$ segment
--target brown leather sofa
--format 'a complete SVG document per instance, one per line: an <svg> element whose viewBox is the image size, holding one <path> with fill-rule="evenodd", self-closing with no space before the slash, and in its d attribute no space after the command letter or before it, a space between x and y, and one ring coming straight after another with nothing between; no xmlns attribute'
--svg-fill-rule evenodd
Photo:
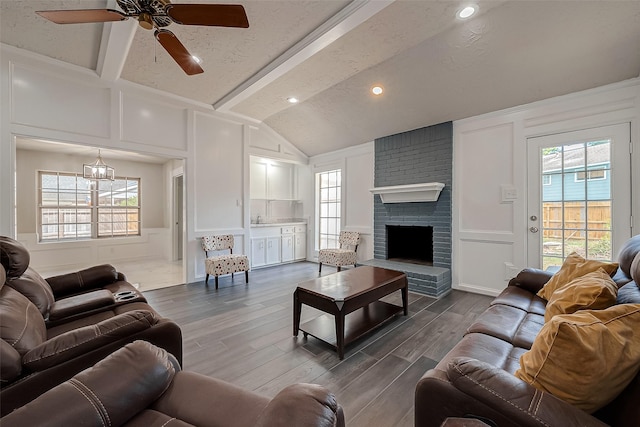
<svg viewBox="0 0 640 427"><path fill-rule="evenodd" d="M44 425L51 426L176 426L225 427L261 426L278 427L344 427L343 413L334 396L322 386L309 384L295 384L284 389L272 399L244 390L225 382L191 372L181 371L178 362L165 351L146 342L137 341L117 351L94 366L80 373L0 420L3 427Z"/></svg>
<svg viewBox="0 0 640 427"><path fill-rule="evenodd" d="M519 367L520 356L531 348L533 341L544 324L546 301L535 295L552 276L551 272L527 268L510 281L509 285L476 320L459 343L442 359L434 369L427 371L418 383L415 392L415 427L440 426L447 417L466 417L480 419L490 426L545 426L549 427L586 426L638 426L640 422L640 374L608 405L591 415L547 393L540 391L513 375ZM619 285L618 302L640 303L640 263L634 263L635 271L630 270L634 259L640 251L640 234L626 242L618 257L619 268L613 279Z"/></svg>
<svg viewBox="0 0 640 427"><path fill-rule="evenodd" d="M118 278L123 276L110 273L108 268L100 268L73 274L67 279L59 277L52 281L51 289L66 289L73 303L62 297L51 302L46 295L47 283L28 267L28 252L19 244L3 239L0 243L0 378L0 417L21 406L82 370L93 365L110 353L135 340L146 340L165 349L182 362L182 335L179 326L173 322L160 316L141 298L133 298L128 301L118 301L98 308L94 305L87 306L85 296L93 294L97 282L96 277L107 275ZM111 294L113 290L120 292L128 285L124 280L113 280L109 283L104 282L102 291ZM50 321L51 308L59 303L64 304L64 313L74 313L68 316L62 315L54 322Z"/></svg>

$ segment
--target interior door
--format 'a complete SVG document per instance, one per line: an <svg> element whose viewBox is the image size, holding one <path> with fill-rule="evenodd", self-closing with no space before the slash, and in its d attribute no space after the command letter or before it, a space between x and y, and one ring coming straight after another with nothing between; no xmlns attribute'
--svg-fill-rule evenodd
<svg viewBox="0 0 640 427"><path fill-rule="evenodd" d="M528 249L528 264L533 267L544 268L562 265L564 258L574 251L588 259L613 260L621 244L631 236L630 123L619 124L527 139L528 161Z"/></svg>

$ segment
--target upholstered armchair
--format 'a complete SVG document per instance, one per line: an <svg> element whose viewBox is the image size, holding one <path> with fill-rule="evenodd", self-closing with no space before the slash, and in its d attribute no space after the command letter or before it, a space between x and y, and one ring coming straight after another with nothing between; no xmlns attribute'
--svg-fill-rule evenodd
<svg viewBox="0 0 640 427"><path fill-rule="evenodd" d="M205 283L208 284L209 275L215 276L215 288L218 289L218 277L222 275L230 274L232 275L237 272L244 272L246 284L249 280L249 261L247 255L237 254L233 254L234 240L233 235L217 235L213 236L204 236L201 240L202 247L205 253L205 266L206 276ZM209 252L228 250L231 252L227 254L209 256Z"/></svg>
<svg viewBox="0 0 640 427"><path fill-rule="evenodd" d="M357 249L360 242L360 233L356 232L341 231L339 237L339 248L329 249L321 249L319 252L318 262L319 260L319 271L321 274L322 265L325 264L336 266L338 272L341 271L341 267L347 265L352 265L356 266L357 258Z"/></svg>

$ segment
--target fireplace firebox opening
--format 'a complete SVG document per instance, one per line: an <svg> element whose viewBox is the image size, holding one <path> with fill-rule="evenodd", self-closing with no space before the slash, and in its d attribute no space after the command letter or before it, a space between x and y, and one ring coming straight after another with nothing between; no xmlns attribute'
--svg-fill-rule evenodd
<svg viewBox="0 0 640 427"><path fill-rule="evenodd" d="M433 266L433 226L402 226L386 225L387 240L387 259L394 261L411 263Z"/></svg>

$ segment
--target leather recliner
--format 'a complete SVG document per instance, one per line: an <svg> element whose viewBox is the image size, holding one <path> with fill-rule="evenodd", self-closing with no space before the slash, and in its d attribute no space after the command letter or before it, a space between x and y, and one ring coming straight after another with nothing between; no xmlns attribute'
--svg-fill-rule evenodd
<svg viewBox="0 0 640 427"><path fill-rule="evenodd" d="M3 239L0 249L1 272L0 277L0 417L30 401L84 369L94 364L122 346L135 340L146 340L165 349L174 355L181 364L182 358L182 334L178 325L158 315L149 304L142 301L122 302L98 309L94 307L85 312L81 310L82 304L74 309L73 316L59 318L55 323L48 320L43 313L49 313L46 303L38 306L23 294L10 286L17 281L23 281L20 287L39 291L30 293L31 298L42 302L33 295L41 295L44 287L28 280L28 257L18 245L8 245ZM87 282L91 275L75 274ZM125 284L111 283L118 289ZM30 288L24 283L31 283Z"/></svg>
<svg viewBox="0 0 640 427"><path fill-rule="evenodd" d="M321 386L310 384L295 384L285 388L272 399L267 398L219 380L191 372L181 371L178 362L165 351L146 342L137 341L119 350L94 366L76 375L71 379L49 391L0 420L3 427L44 425L51 426L156 426L246 427L344 427L344 415L333 394Z"/></svg>
<svg viewBox="0 0 640 427"><path fill-rule="evenodd" d="M7 273L8 285L27 297L39 310L49 326L66 322L75 318L84 317L88 314L111 310L118 306L135 302L146 302L145 298L134 286L127 282L125 276L109 264L101 265L75 272L52 277L45 279L30 266L30 255L27 249L19 242L6 236L0 236L0 262L5 268Z"/></svg>

